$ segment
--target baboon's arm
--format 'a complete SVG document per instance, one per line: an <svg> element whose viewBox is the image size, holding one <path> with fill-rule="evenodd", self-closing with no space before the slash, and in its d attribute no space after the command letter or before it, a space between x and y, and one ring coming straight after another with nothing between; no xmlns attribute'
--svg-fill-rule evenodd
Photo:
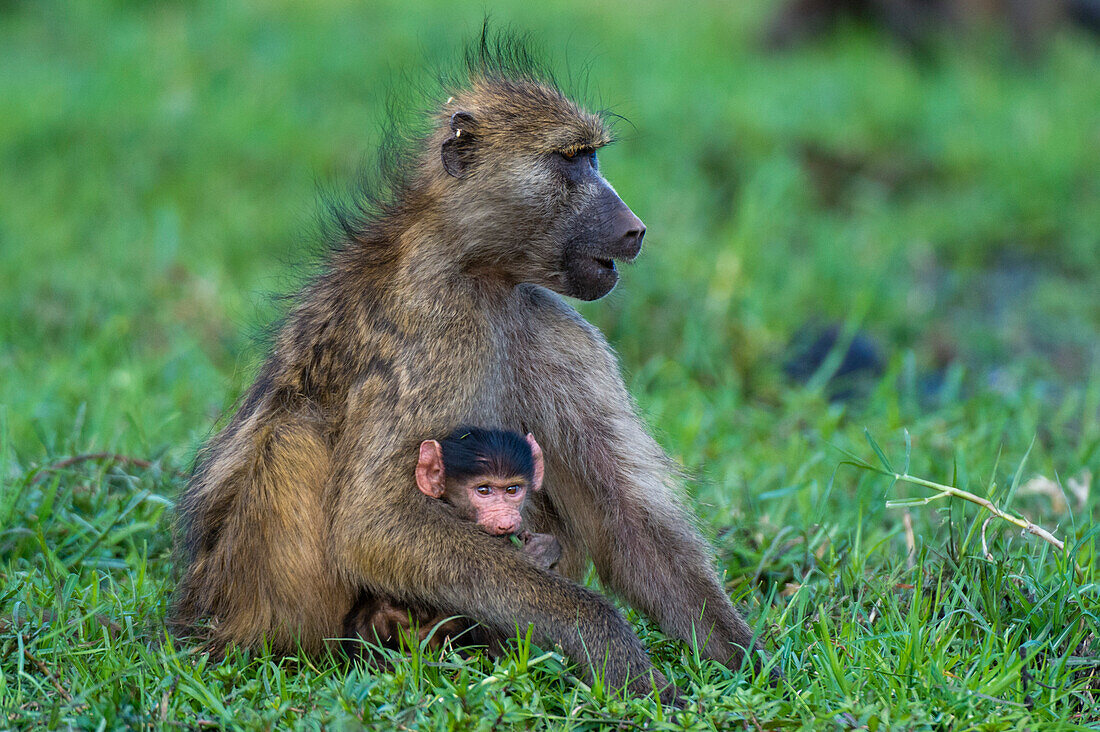
<svg viewBox="0 0 1100 732"><path fill-rule="evenodd" d="M654 670L641 644L627 621L605 598L562 577L534 566L513 547L480 531L474 523L461 521L416 490L410 472L392 468L403 464L402 455L396 454L357 469L362 481L354 490L342 492L357 499L339 504L334 535L344 566L360 574L351 581L401 601L436 608L446 615L457 614L473 618L503 637L513 637L532 624L536 642L547 647L559 645L568 657L603 676L610 685L621 687L629 678L632 692L644 694L668 684L660 673Z"/></svg>
<svg viewBox="0 0 1100 732"><path fill-rule="evenodd" d="M713 551L702 537L679 499L681 480L673 463L646 430L622 381L617 362L600 333L560 306L554 319L540 323L539 332L572 330L559 340L573 344L573 350L556 357L555 388L543 396L545 402L528 407L524 413L550 416L548 421L533 428L547 455L547 486L555 507L580 536L605 585L657 622L667 634L699 644L707 656L734 667L753 646L752 631L733 607L715 573ZM540 313L544 318L552 309L543 308Z"/></svg>
<svg viewBox="0 0 1100 732"><path fill-rule="evenodd" d="M610 420L605 438L609 444L593 448L613 454L614 446L620 446L617 460L589 468L589 474L601 477L605 484L594 492L618 496L618 507L598 513L600 523L588 532L595 542L607 544L591 553L602 581L630 603L656 621L667 634L698 644L706 656L735 667L754 646L751 630L733 607L714 571L714 553L698 531L677 498L677 480L668 459L634 415L623 412ZM601 502L596 505L610 506L611 502ZM631 446L623 453L623 445Z"/></svg>

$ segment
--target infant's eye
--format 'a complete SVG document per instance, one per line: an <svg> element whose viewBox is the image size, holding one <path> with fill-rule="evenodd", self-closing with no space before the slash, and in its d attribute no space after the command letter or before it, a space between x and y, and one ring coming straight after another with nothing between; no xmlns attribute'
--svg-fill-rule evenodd
<svg viewBox="0 0 1100 732"><path fill-rule="evenodd" d="M518 493L519 487L515 485L506 488L507 495L515 495Z"/></svg>
<svg viewBox="0 0 1100 732"><path fill-rule="evenodd" d="M476 488L478 494L485 496L490 495L492 491L491 487L487 485L481 485Z"/></svg>

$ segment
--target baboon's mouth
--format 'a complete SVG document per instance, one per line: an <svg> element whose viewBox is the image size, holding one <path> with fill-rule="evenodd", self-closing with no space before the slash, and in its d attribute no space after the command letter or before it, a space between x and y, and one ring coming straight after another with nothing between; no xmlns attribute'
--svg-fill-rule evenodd
<svg viewBox="0 0 1100 732"><path fill-rule="evenodd" d="M614 260L609 258L593 257L593 260L602 268L609 271L614 272L616 268Z"/></svg>
<svg viewBox="0 0 1100 732"><path fill-rule="evenodd" d="M590 252L576 252L564 262L564 270L567 280L567 289L562 293L585 300L594 300L604 296L614 287L619 278L614 257L597 256Z"/></svg>

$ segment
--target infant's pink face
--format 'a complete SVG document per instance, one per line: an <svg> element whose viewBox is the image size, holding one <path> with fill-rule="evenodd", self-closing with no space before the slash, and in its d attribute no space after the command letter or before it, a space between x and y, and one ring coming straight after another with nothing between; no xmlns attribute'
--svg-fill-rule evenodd
<svg viewBox="0 0 1100 732"><path fill-rule="evenodd" d="M499 478L494 476L474 479L462 487L466 494L467 499L475 514L472 519L489 534L498 535L516 534L522 530L522 517L521 513L527 490L527 481L521 477Z"/></svg>

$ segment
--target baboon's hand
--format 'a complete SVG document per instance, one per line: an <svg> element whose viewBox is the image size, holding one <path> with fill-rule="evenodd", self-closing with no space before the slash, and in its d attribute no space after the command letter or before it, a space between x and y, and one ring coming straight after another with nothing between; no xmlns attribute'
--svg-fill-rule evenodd
<svg viewBox="0 0 1100 732"><path fill-rule="evenodd" d="M535 565L545 569L552 569L561 557L561 545L552 534L524 532L520 536L523 546L523 552Z"/></svg>

